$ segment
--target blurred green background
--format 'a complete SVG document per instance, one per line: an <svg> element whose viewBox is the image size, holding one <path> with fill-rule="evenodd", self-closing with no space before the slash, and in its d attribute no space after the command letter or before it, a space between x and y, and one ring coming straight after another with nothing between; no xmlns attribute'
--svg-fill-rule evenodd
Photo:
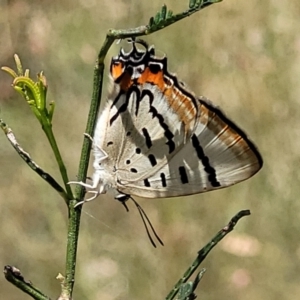
<svg viewBox="0 0 300 300"><path fill-rule="evenodd" d="M300 206L299 202L300 132L300 1L225 0L165 29L145 38L151 44L155 44L158 54L167 53L169 60L169 70L178 74L196 94L208 97L245 130L261 151L265 163L263 169L251 179L228 189L193 196L170 199L139 200L166 246L155 249L150 244L137 211L129 202L130 213L109 196L101 196L95 201L85 205L82 218L74 299L163 299L194 258L198 250L239 210L249 208L253 215L241 220L236 229L216 247L202 265L208 269L198 289L200 299L286 300L300 299ZM0 65L14 67L13 54L18 52L25 68L30 68L33 76L43 69L49 84L48 100L56 101L56 110L53 121L54 131L71 180L75 180L92 90L93 65L108 28L128 28L146 24L164 2L176 13L188 7L188 1L63 0L57 1L2 1L0 5ZM0 133L0 202L0 267L10 264L19 268L25 277L54 299L59 295L60 286L55 276L64 269L66 239L67 209L62 199L24 163L9 144L4 134ZM22 146L40 166L61 182L54 158L43 132L24 100L12 90L10 76L0 72L0 115L11 127ZM0 282L0 299L30 299L1 277ZM112 55L117 55L120 45L113 45L106 60L106 72Z"/></svg>

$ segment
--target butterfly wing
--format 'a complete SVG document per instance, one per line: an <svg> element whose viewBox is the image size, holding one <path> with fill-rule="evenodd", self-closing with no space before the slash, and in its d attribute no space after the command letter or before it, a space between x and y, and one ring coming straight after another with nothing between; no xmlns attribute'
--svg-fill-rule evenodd
<svg viewBox="0 0 300 300"><path fill-rule="evenodd" d="M143 119L147 125L147 137L142 134L144 127L137 126L132 139L138 142L135 144L128 140L123 145L125 149L120 158L118 166L122 170L119 174L118 190L124 193L148 198L178 196L204 192L233 185L254 175L262 167L262 160L256 148L243 132L229 120L225 116L221 111L202 99L198 99L198 106L199 114L194 129L187 133L184 127L177 127L174 132L174 151L170 153L170 141L166 137L165 131L156 118L149 118L149 114L145 108L138 116L141 124ZM172 119L165 118L166 127L173 128ZM163 105L158 105L159 111L164 111ZM147 139L152 141L147 148ZM181 123L176 120L174 124ZM129 163L127 168L125 162Z"/></svg>
<svg viewBox="0 0 300 300"><path fill-rule="evenodd" d="M178 196L199 193L229 186L244 180L255 174L262 167L262 158L254 145L245 134L218 109L203 98L198 99L186 89L182 83L178 82L177 77L167 72L167 59L154 57L153 47L148 48L147 52L142 52L134 47L132 51L127 54L121 51L120 55L111 62L111 74L114 82L110 100L100 119L100 124L107 124L106 130L95 138L97 144L108 154L108 158L102 163L105 173L112 176L112 186L122 193L149 198Z"/></svg>
<svg viewBox="0 0 300 300"><path fill-rule="evenodd" d="M262 167L262 160L255 147L243 132L225 117L223 113L201 99L200 104L201 114L198 126L187 144L180 150L176 156L172 158L168 165L163 168L160 173L148 179L151 185L158 184L158 193L167 197L178 195L184 195L204 192L229 186L245 180L255 174ZM161 191L159 187L160 176L166 177L165 184L165 190ZM207 123L203 130L202 127L204 120Z"/></svg>

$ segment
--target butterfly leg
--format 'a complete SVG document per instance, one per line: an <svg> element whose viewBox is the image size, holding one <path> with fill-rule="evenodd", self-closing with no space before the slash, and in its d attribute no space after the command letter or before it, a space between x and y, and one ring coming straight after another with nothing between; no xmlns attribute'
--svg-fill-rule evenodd
<svg viewBox="0 0 300 300"><path fill-rule="evenodd" d="M74 207L76 207L94 199L99 195L99 192L97 191L87 191L87 193L92 193L96 194L92 197L87 199L84 199L84 200L77 203ZM71 181L67 183L70 184L77 184L82 186L86 188L91 188L92 190L94 183L92 185L84 183L85 182L80 181L80 182L75 181ZM95 185L94 190L96 187Z"/></svg>
<svg viewBox="0 0 300 300"><path fill-rule="evenodd" d="M69 186L71 184L77 184L82 186L86 188L93 189L95 189L97 186L97 182L96 184L92 183L94 184L89 184L82 182L84 181L78 181L80 182L76 181L72 181L68 182Z"/></svg>
<svg viewBox="0 0 300 300"><path fill-rule="evenodd" d="M97 198L99 194L101 194L105 193L105 189L104 185L100 184L99 185L100 179L100 175L96 173L93 177L93 181L92 184L88 184L83 182L83 181L78 182L74 181L68 182L68 184L77 184L89 189L87 192L88 193L94 194L93 196L89 198L84 200L77 203L75 207L79 205L81 205L85 202L88 202L93 200Z"/></svg>
<svg viewBox="0 0 300 300"><path fill-rule="evenodd" d="M89 202L97 198L100 193L98 192L100 191L87 191L87 193L95 194L92 197L85 199L84 200L77 203L74 207L76 208L78 206L82 205L87 202Z"/></svg>
<svg viewBox="0 0 300 300"><path fill-rule="evenodd" d="M99 146L94 143L94 140L92 136L87 133L84 133L84 136L88 138L92 143L94 148L97 150L99 150L103 157L101 157L101 160L103 160L107 158L108 156L105 151L102 150Z"/></svg>
<svg viewBox="0 0 300 300"><path fill-rule="evenodd" d="M93 144L93 140L92 136L87 133L84 133L85 138L86 136Z"/></svg>

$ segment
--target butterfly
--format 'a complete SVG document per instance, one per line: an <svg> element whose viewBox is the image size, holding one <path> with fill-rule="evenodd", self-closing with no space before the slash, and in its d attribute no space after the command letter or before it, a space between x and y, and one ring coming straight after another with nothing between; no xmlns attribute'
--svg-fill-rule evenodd
<svg viewBox="0 0 300 300"><path fill-rule="evenodd" d="M124 200L128 199L129 195L147 198L174 197L200 193L227 187L247 179L259 171L263 164L262 157L256 147L242 130L224 115L222 111L205 98L196 96L173 74L168 71L167 65L168 61L166 56L156 58L154 46L150 46L143 40L132 41L132 48L128 53L122 48L118 55L112 58L110 66L110 78L112 86L107 102L98 119L93 137L94 169L92 184L76 182L87 188L88 192L95 195L88 200L93 199L109 190L115 191L115 198Z"/></svg>

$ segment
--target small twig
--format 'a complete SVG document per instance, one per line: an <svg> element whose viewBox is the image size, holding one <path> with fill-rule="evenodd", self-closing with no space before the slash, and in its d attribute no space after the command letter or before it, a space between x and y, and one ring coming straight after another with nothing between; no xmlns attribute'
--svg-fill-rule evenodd
<svg viewBox="0 0 300 300"><path fill-rule="evenodd" d="M191 282L184 283L180 286L177 297L177 300L191 300L196 299L197 296L196 296L194 292L201 280L203 276L206 271L206 269L202 269L197 275L194 281L189 281Z"/></svg>
<svg viewBox="0 0 300 300"><path fill-rule="evenodd" d="M25 280L20 271L20 270L13 266L8 265L4 267L4 272L3 270L6 279L21 290L35 299L40 300L49 300L52 299L45 295L39 290L35 287L33 286L31 282Z"/></svg>
<svg viewBox="0 0 300 300"><path fill-rule="evenodd" d="M52 128L52 122L55 106L55 102L51 102L47 106L47 91L48 87L46 78L42 71L37 74L37 81L35 81L31 78L29 69L24 70L20 59L16 53L14 56L17 69L17 73L12 69L8 67L2 67L1 69L13 77L13 81L12 86L16 92L17 92L24 98L42 127L43 130L50 144L57 162L65 187L66 194L68 195L68 199L73 199L71 187L67 184L69 181L66 167L60 153Z"/></svg>
<svg viewBox="0 0 300 300"><path fill-rule="evenodd" d="M55 189L65 201L66 203L69 201L67 195L64 190L51 175L47 173L42 169L33 161L28 153L24 151L17 141L15 136L11 129L8 126L1 118L0 121L0 126L9 141L19 155L27 164L30 168L34 171L43 179Z"/></svg>
<svg viewBox="0 0 300 300"><path fill-rule="evenodd" d="M100 51L98 57L98 62L97 66L95 70L99 71L98 75L94 74L94 84L98 83L98 81L103 75L104 63L104 59L110 47L115 40L122 39L131 38L148 35L160 30L177 22L213 4L221 2L223 0L189 0L189 8L183 12L173 15L173 12L171 10L167 10L167 6L163 5L161 9L155 16L150 18L149 23L135 28L127 29L110 29L107 34L106 38ZM98 87L94 85L94 91L97 92ZM98 76L100 72L101 74L100 78ZM102 80L100 85L102 86ZM86 133L92 133L91 131Z"/></svg>
<svg viewBox="0 0 300 300"><path fill-rule="evenodd" d="M60 281L61 287L61 293L58 299L56 300L70 300L68 288L66 286L65 281L65 277L61 274L59 273L56 278L56 279Z"/></svg>
<svg viewBox="0 0 300 300"><path fill-rule="evenodd" d="M197 256L195 260L192 264L187 270L182 277L176 284L172 290L168 295L165 300L170 300L174 298L178 291L181 285L187 281L199 266L206 257L211 250L224 238L227 234L233 230L236 224L242 217L250 215L250 210L242 210L233 217L227 225L220 230L210 242L199 251Z"/></svg>

